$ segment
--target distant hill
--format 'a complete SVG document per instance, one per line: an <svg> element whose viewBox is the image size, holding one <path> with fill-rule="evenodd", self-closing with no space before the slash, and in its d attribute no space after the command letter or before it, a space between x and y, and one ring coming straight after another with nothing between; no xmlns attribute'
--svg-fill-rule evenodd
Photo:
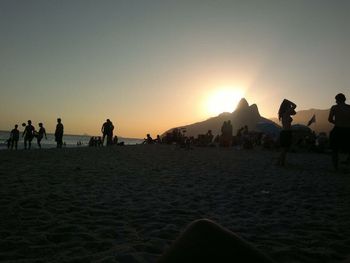
<svg viewBox="0 0 350 263"><path fill-rule="evenodd" d="M246 99L242 98L239 103L235 111L231 113L227 112L222 113L215 117L210 118L204 121L184 126L179 127L175 127L166 131L163 135L171 131L176 128L186 128L186 136L196 136L199 134L205 134L208 130L212 130L212 134L216 135L221 133L221 128L224 121L230 120L232 124L234 133L235 134L238 129L247 124L249 130L256 130L257 124L262 122L266 123L270 123L276 125L274 122L261 116L259 112L258 108L256 104L249 105Z"/></svg>
<svg viewBox="0 0 350 263"><path fill-rule="evenodd" d="M164 135L176 128L182 128L186 129L186 136L196 136L199 134L205 134L208 130L212 130L213 135L221 134L221 127L224 121L230 120L232 124L234 133L235 134L238 129L246 124L251 132L252 130L259 131L258 124L264 123L273 126L279 126L280 123L277 117L268 119L261 116L259 112L258 107L256 104L249 105L246 99L242 97L237 107L233 113L225 112L215 117L210 118L206 120L188 125L172 128L163 133ZM324 132L329 133L333 126L333 125L328 122L329 109L322 110L318 109L300 110L293 118L293 124L299 124L306 125L315 113L316 119L316 123L311 124L310 128L317 133Z"/></svg>
<svg viewBox="0 0 350 263"><path fill-rule="evenodd" d="M312 117L315 113L316 118L316 122L310 125L310 128L316 132L317 133L324 132L329 133L333 126L332 124L328 122L328 117L330 109L320 110L322 109L308 109L310 110L305 110L297 111L297 113L293 118L293 124L298 124L307 125L308 122ZM270 120L275 121L273 122L279 123L278 118L271 118Z"/></svg>

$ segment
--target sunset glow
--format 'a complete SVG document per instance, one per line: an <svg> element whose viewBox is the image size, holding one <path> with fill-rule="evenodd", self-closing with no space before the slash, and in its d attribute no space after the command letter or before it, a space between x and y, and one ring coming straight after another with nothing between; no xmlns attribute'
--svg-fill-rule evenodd
<svg viewBox="0 0 350 263"><path fill-rule="evenodd" d="M322 0L306 1L214 1L210 0L192 1L90 1L83 0L67 1L16 1L6 0L1 2L0 29L0 87L2 99L0 106L0 130L9 132L15 125L31 120L37 126L39 122L44 123L47 132L54 133L57 117L61 118L67 134L78 134L101 135L101 126L108 117L115 125L114 133L121 137L144 138L147 133L162 134L169 129L205 120L224 112L233 112L242 96L251 104L256 104L261 115L266 118L275 117L281 102L285 97L298 104L298 110L314 108L327 110L332 104L336 93L341 92L348 96L350 70L349 45L350 1L345 0L331 1Z"/></svg>
<svg viewBox="0 0 350 263"><path fill-rule="evenodd" d="M225 88L220 88L212 92L208 97L206 104L206 109L207 113L211 116L215 116L223 112L233 112L241 98L244 97L244 92L242 88L227 87Z"/></svg>

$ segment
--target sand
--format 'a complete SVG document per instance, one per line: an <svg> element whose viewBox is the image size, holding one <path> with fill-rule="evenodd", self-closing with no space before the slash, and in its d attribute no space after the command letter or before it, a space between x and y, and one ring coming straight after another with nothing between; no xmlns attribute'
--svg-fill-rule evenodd
<svg viewBox="0 0 350 263"><path fill-rule="evenodd" d="M277 152L260 150L242 150L215 148L196 148L188 150L166 145L138 145L133 146L102 148L82 148L0 152L0 262L154 262L186 226L194 219L209 218L233 231L279 262L341 262L350 252L350 175L346 169L336 173L332 169L329 155L301 153L289 154L287 168L278 167L274 165Z"/></svg>

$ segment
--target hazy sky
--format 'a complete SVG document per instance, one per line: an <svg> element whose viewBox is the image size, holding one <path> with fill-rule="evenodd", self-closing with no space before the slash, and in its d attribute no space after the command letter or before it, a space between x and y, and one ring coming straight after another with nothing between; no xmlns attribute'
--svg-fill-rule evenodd
<svg viewBox="0 0 350 263"><path fill-rule="evenodd" d="M263 117L275 117L281 100L286 97L298 105L297 109L328 108L333 104L336 93L343 92L350 98L350 1L330 0L277 0L235 1L205 0L191 1L161 0L157 1L133 0L118 1L58 0L28 1L0 0L0 89L1 93L0 116L0 129L8 130L15 124L30 119L36 124L42 120L49 132L54 130L56 117L61 117L67 133L84 134L98 134L105 119L110 118L116 126L116 133L121 136L142 137L149 132L154 136L169 128L207 119L212 116L207 107L207 101L218 90L224 87L242 91L250 104L256 103ZM237 103L232 100L232 111Z"/></svg>

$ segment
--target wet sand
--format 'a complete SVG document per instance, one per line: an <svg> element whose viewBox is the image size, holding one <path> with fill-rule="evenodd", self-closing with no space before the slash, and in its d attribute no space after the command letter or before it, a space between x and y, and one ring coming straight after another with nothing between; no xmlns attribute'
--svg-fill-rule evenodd
<svg viewBox="0 0 350 263"><path fill-rule="evenodd" d="M289 154L286 168L274 166L278 152L259 150L240 150L216 148L195 148L189 151L168 145L138 145L134 146L103 148L81 148L22 151L0 151L0 262L154 262L188 224L195 219L209 218L233 231L279 262L341 262L350 252L350 179L349 166L337 173L332 170L330 155L301 153Z"/></svg>

